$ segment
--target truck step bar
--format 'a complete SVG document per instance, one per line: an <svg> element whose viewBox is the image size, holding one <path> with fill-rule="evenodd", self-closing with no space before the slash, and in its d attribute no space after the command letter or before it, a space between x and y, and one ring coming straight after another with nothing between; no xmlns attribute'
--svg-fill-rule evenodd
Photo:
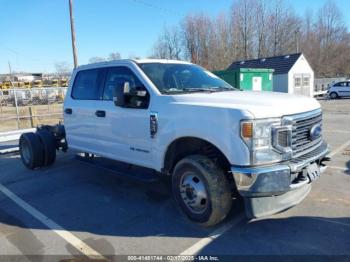
<svg viewBox="0 0 350 262"><path fill-rule="evenodd" d="M109 171L123 178L129 179L135 181L140 181L149 183L158 182L161 180L161 176L155 170L137 166L113 160L108 159L101 157L95 157L85 156L82 154L77 154L75 158L78 160L95 167Z"/></svg>

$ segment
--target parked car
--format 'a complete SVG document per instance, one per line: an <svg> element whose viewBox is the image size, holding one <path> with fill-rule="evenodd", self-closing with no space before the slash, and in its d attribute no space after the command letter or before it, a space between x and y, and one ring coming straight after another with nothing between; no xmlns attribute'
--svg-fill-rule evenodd
<svg viewBox="0 0 350 262"><path fill-rule="evenodd" d="M350 97L350 81L340 81L342 82L338 82L331 85L327 91L327 95L332 99L334 99L344 97Z"/></svg>
<svg viewBox="0 0 350 262"><path fill-rule="evenodd" d="M186 62L166 60L118 60L82 66L74 70L64 102L64 125L38 127L36 133L26 133L21 136L19 145L22 162L31 169L49 165L55 161L56 149L69 150L73 149L90 157L94 155L128 163L149 170L158 175L171 176L173 195L183 212L192 220L203 225L209 226L217 224L225 218L231 209L233 197L237 197L237 192L243 197L247 216L251 218L264 216L279 212L297 204L310 192L312 182L324 171L329 149L322 135L322 114L320 106L316 99L279 93L263 92L239 91L213 74L199 66Z"/></svg>

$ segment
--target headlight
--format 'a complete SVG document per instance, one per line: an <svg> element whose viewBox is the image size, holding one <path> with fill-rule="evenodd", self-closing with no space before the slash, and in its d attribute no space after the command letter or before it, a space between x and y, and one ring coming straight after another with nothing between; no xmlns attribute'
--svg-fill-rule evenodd
<svg viewBox="0 0 350 262"><path fill-rule="evenodd" d="M282 154L275 149L272 144L272 131L275 126L281 126L281 118L272 118L274 119L253 120L241 121L241 136L250 150L251 156L251 164L263 164L277 162L282 160Z"/></svg>

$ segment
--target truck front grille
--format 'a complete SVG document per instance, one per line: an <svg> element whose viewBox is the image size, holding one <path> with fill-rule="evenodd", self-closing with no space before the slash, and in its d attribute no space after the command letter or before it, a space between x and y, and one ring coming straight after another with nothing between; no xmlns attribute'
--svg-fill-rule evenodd
<svg viewBox="0 0 350 262"><path fill-rule="evenodd" d="M293 157L297 157L312 151L321 145L323 139L322 136L322 132L319 136L315 137L312 136L312 129L318 125L322 129L322 114L321 110L317 110L311 112L295 115L284 117L283 120L284 124L288 124L292 126L292 136L291 145Z"/></svg>
<svg viewBox="0 0 350 262"><path fill-rule="evenodd" d="M277 142L279 146L283 148L288 147L288 139L289 141L288 135L288 131L286 130L282 130L284 131L279 131L277 134Z"/></svg>

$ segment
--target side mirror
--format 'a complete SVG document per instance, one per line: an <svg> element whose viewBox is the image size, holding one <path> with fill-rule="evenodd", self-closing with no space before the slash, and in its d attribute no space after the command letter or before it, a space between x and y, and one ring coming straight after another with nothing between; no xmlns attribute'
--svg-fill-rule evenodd
<svg viewBox="0 0 350 262"><path fill-rule="evenodd" d="M115 105L116 106L121 107L142 108L146 102L148 107L147 95L149 95L148 94L146 89L142 86L138 88L131 88L129 82L124 82L123 86L122 87L118 86L115 87L113 91L113 101Z"/></svg>
<svg viewBox="0 0 350 262"><path fill-rule="evenodd" d="M139 97L145 97L147 94L147 92L143 86L138 87L130 88L130 84L129 82L125 82L124 85L124 95L134 96Z"/></svg>
<svg viewBox="0 0 350 262"><path fill-rule="evenodd" d="M136 96L141 97L145 97L147 95L147 91L145 90L140 90L136 91Z"/></svg>
<svg viewBox="0 0 350 262"><path fill-rule="evenodd" d="M113 101L116 106L123 107L125 104L125 97L124 95L126 90L125 90L129 83L127 82L125 82L123 88L121 88L117 86L114 87L113 92Z"/></svg>

